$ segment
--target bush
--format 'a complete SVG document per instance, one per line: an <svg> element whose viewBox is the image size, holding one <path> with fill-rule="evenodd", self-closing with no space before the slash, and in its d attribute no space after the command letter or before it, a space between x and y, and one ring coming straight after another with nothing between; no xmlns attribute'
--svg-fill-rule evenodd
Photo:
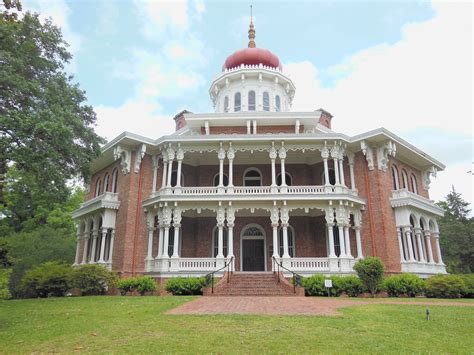
<svg viewBox="0 0 474 355"><path fill-rule="evenodd" d="M137 291L143 296L147 292L154 292L157 288L155 280L151 277L147 276L142 276L140 277L135 277L122 279L118 281L117 286L120 291L121 295L125 295L129 292Z"/></svg>
<svg viewBox="0 0 474 355"><path fill-rule="evenodd" d="M457 275L439 275L431 277L426 280L425 294L427 297L446 298L460 298L468 292L467 288L463 280L463 278Z"/></svg>
<svg viewBox="0 0 474 355"><path fill-rule="evenodd" d="M301 282L302 287L304 287L306 295L311 296L328 296L328 290L325 286L325 279L332 279L332 286L329 290L329 296L340 296L342 292L350 293L348 291L349 287L349 280L344 280L347 279L352 278L351 276L345 277L334 276L328 277L318 274L312 276L307 278L303 278ZM361 282L355 276L354 278Z"/></svg>
<svg viewBox="0 0 474 355"><path fill-rule="evenodd" d="M398 297L402 295L405 295L409 297L414 297L423 294L425 286L424 280L423 280L416 275L406 273L404 274L396 275L388 277L382 282L382 289L387 292L390 297Z"/></svg>
<svg viewBox="0 0 474 355"><path fill-rule="evenodd" d="M354 270L357 272L358 276L363 283L367 289L372 295L374 297L378 290L383 277L384 269L384 265L380 258L376 257L369 257L359 260L354 266Z"/></svg>
<svg viewBox="0 0 474 355"><path fill-rule="evenodd" d="M11 295L9 289L9 283L10 277L12 270L10 269L1 269L0 267L0 299L7 299L11 298Z"/></svg>
<svg viewBox="0 0 474 355"><path fill-rule="evenodd" d="M349 296L352 297L356 297L360 294L364 292L366 290L363 283L358 277L354 276L345 276L341 277L338 277L338 287L341 293L344 292Z"/></svg>
<svg viewBox="0 0 474 355"><path fill-rule="evenodd" d="M22 297L45 297L54 296L58 297L63 296L72 288L72 269L70 265L56 262L46 262L27 271L21 280L20 285L20 293Z"/></svg>
<svg viewBox="0 0 474 355"><path fill-rule="evenodd" d="M106 293L109 288L115 286L117 279L116 274L108 270L102 265L92 265L82 265L75 268L72 275L73 287L78 288L81 292L82 295L102 295Z"/></svg>
<svg viewBox="0 0 474 355"><path fill-rule="evenodd" d="M463 280L466 287L466 288L465 292L463 296L467 298L474 298L474 274L461 274L463 275L459 275Z"/></svg>
<svg viewBox="0 0 474 355"><path fill-rule="evenodd" d="M134 278L124 278L117 281L117 288L118 288L122 296L124 296L129 292L131 292L135 290L135 282Z"/></svg>
<svg viewBox="0 0 474 355"><path fill-rule="evenodd" d="M208 283L206 277L192 278L193 277L186 278L182 278L178 277L176 278L170 278L167 282L165 288L166 290L174 295L202 295L202 288L207 286Z"/></svg>

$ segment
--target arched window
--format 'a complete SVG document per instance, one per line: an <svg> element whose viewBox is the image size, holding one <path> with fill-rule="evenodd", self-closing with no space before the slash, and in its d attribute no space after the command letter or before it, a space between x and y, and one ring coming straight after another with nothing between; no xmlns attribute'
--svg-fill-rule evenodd
<svg viewBox="0 0 474 355"><path fill-rule="evenodd" d="M168 255L171 256L173 255L174 247L175 230L174 225L172 225L169 227L169 231L168 248Z"/></svg>
<svg viewBox="0 0 474 355"><path fill-rule="evenodd" d="M292 186L292 177L287 171L285 174L285 181L287 186ZM277 177L277 185L280 186L281 186L282 182L282 177L280 172Z"/></svg>
<svg viewBox="0 0 474 355"><path fill-rule="evenodd" d="M403 187L404 189L408 189L409 185L408 187L408 179L406 171L403 168L402 170L402 179Z"/></svg>
<svg viewBox="0 0 474 355"><path fill-rule="evenodd" d="M99 196L100 194L101 196L101 180L99 177L96 181L95 193L95 197Z"/></svg>
<svg viewBox="0 0 474 355"><path fill-rule="evenodd" d="M104 182L103 191L104 193L109 191L109 174L106 174L104 178Z"/></svg>
<svg viewBox="0 0 474 355"><path fill-rule="evenodd" d="M261 175L259 171L255 169L250 169L245 173L244 178L244 186L261 186L262 184L262 179Z"/></svg>
<svg viewBox="0 0 474 355"><path fill-rule="evenodd" d="M281 106L280 97L281 96L277 95L275 97L275 109L277 112L281 111Z"/></svg>
<svg viewBox="0 0 474 355"><path fill-rule="evenodd" d="M92 254L91 256L92 250L93 239L94 227L94 221L92 220L89 226L89 238L87 248L87 253L86 260L90 262L92 261Z"/></svg>
<svg viewBox="0 0 474 355"><path fill-rule="evenodd" d="M213 257L216 257L218 254L218 232L219 230L217 226L216 226L213 231ZM228 253L228 231L226 226L224 226L223 231L223 253L224 257L227 257Z"/></svg>
<svg viewBox="0 0 474 355"><path fill-rule="evenodd" d="M104 256L104 260L108 262L111 262L111 258L112 256L110 255L111 241L112 233L112 229L108 229L107 231L106 238L105 249Z"/></svg>
<svg viewBox="0 0 474 355"><path fill-rule="evenodd" d="M118 179L118 170L119 169L115 168L112 173L112 191L113 193L117 193Z"/></svg>
<svg viewBox="0 0 474 355"><path fill-rule="evenodd" d="M337 225L334 225L333 228L334 244L335 252L336 256L340 256L341 252L340 242L339 229Z"/></svg>
<svg viewBox="0 0 474 355"><path fill-rule="evenodd" d="M251 111L255 111L255 100L256 102L255 95L255 91L251 90L248 94L248 110Z"/></svg>
<svg viewBox="0 0 474 355"><path fill-rule="evenodd" d="M264 92L263 95L263 110L266 111L270 111L270 101L268 92Z"/></svg>
<svg viewBox="0 0 474 355"><path fill-rule="evenodd" d="M293 228L289 225L287 229L288 243L288 252L290 256L291 257L295 257L295 245L294 241L295 241ZM283 240L284 242L283 235L283 228L280 227L279 232L279 255L283 257L284 251L284 245Z"/></svg>
<svg viewBox="0 0 474 355"><path fill-rule="evenodd" d="M394 165L392 165L392 171L393 189L395 190L399 190L399 176L397 167Z"/></svg>
<svg viewBox="0 0 474 355"><path fill-rule="evenodd" d="M413 174L411 174L411 181L412 189L411 191L416 194L418 194L417 188L417 184L415 175Z"/></svg>
<svg viewBox="0 0 474 355"><path fill-rule="evenodd" d="M242 111L241 110L241 96L240 92L236 92L234 96L234 112Z"/></svg>
<svg viewBox="0 0 474 355"><path fill-rule="evenodd" d="M229 100L228 96L225 96L224 101L224 112L228 112L229 110Z"/></svg>
<svg viewBox="0 0 474 355"><path fill-rule="evenodd" d="M329 180L329 184L331 185L335 185L335 173L334 169L330 169L328 170ZM322 184L325 185L326 183L325 178L325 174L323 170L322 175Z"/></svg>
<svg viewBox="0 0 474 355"><path fill-rule="evenodd" d="M219 174L216 174L213 179L213 186L215 186L215 187L219 186ZM225 174L223 174L223 186L228 186L228 176Z"/></svg>

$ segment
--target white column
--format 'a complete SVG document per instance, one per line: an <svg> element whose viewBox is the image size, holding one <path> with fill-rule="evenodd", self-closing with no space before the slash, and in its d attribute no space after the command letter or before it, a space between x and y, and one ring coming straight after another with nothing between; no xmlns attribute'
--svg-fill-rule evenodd
<svg viewBox="0 0 474 355"><path fill-rule="evenodd" d="M224 160L226 156L226 153L222 146L222 144L218 152L219 166L219 187L223 187L223 178L224 164Z"/></svg>
<svg viewBox="0 0 474 355"><path fill-rule="evenodd" d="M163 169L162 184L162 188L165 188L167 184L167 161L168 161L167 157L167 153L165 152L163 152Z"/></svg>
<svg viewBox="0 0 474 355"><path fill-rule="evenodd" d="M79 234L78 233L77 238L76 251L75 256L75 260L74 265L78 265L79 263L80 244L81 239L81 235Z"/></svg>
<svg viewBox="0 0 474 355"><path fill-rule="evenodd" d="M338 226L339 238L341 253L340 252L340 257L346 257L346 253L345 238L343 225L339 222L337 224Z"/></svg>
<svg viewBox="0 0 474 355"><path fill-rule="evenodd" d="M285 163L286 155L287 157L286 150L283 146L279 151L279 157L281 160L281 186L285 187L286 185L287 187L286 180Z"/></svg>
<svg viewBox="0 0 474 355"><path fill-rule="evenodd" d="M341 159L339 161L339 166L340 180L341 184L345 186L345 181L343 165L343 157L341 154Z"/></svg>
<svg viewBox="0 0 474 355"><path fill-rule="evenodd" d="M253 120L253 134L257 134L257 121L255 120Z"/></svg>
<svg viewBox="0 0 474 355"><path fill-rule="evenodd" d="M276 186L276 178L275 163L275 159L271 159L271 167L272 181L271 186Z"/></svg>
<svg viewBox="0 0 474 355"><path fill-rule="evenodd" d="M219 258L224 258L223 251L223 225L218 225L218 253L216 257Z"/></svg>
<svg viewBox="0 0 474 355"><path fill-rule="evenodd" d="M233 188L233 161L235 157L235 151L232 146L232 144L230 141L229 145L230 145L228 150L227 151L227 157L229 161L229 168L228 183L228 187ZM233 190L232 189L228 192L233 192Z"/></svg>
<svg viewBox="0 0 474 355"><path fill-rule="evenodd" d="M109 253L109 258L107 262L112 266L113 256L114 241L115 237L115 229L112 229L111 232L111 237Z"/></svg>
<svg viewBox="0 0 474 355"><path fill-rule="evenodd" d="M361 239L360 226L356 226L354 227L356 239L357 255L357 259L361 259L364 257L363 254L361 242Z"/></svg>
<svg viewBox="0 0 474 355"><path fill-rule="evenodd" d="M172 258L179 258L179 240L181 236L181 224L179 223L175 224L174 225L174 237L173 251Z"/></svg>
<svg viewBox="0 0 474 355"><path fill-rule="evenodd" d="M249 134L250 136L251 132L251 124L250 120L247 120L247 134Z"/></svg>
<svg viewBox="0 0 474 355"><path fill-rule="evenodd" d="M335 176L335 185L340 185L339 172L339 168L338 159L336 158L333 159L334 164Z"/></svg>
<svg viewBox="0 0 474 355"><path fill-rule="evenodd" d="M272 223L271 226L272 226L273 236L273 257L278 258L276 259L280 258L279 251L278 232L278 228L279 224L277 223Z"/></svg>
<svg viewBox="0 0 474 355"><path fill-rule="evenodd" d="M168 169L167 174L168 172L167 181L167 187L171 187L172 177L172 166L174 158L174 155L172 159L171 157L168 161Z"/></svg>
<svg viewBox="0 0 474 355"><path fill-rule="evenodd" d="M434 232L433 234L436 246L436 249L438 257L438 265L444 265L444 263L442 259L442 256L439 243L439 236L438 232Z"/></svg>
<svg viewBox="0 0 474 355"><path fill-rule="evenodd" d="M152 255L153 239L153 235L155 228L151 227L148 227L148 241L147 258L145 259L150 260L154 259L153 258Z"/></svg>
<svg viewBox="0 0 474 355"><path fill-rule="evenodd" d="M328 160L326 157L324 160L323 158L324 166L325 181L325 185L330 185L329 173L328 164Z"/></svg>
<svg viewBox="0 0 474 355"><path fill-rule="evenodd" d="M419 261L423 263L427 262L426 261L423 252L421 237L421 230L418 228L415 229L418 251L419 257Z"/></svg>
<svg viewBox="0 0 474 355"><path fill-rule="evenodd" d="M347 153L349 166L350 178L351 186L351 190L355 190L356 189L355 185L354 166L354 155L351 151Z"/></svg>
<svg viewBox="0 0 474 355"><path fill-rule="evenodd" d="M181 187L181 179L182 163L182 159L179 159L178 162L177 172L177 176L176 187Z"/></svg>
<svg viewBox="0 0 474 355"><path fill-rule="evenodd" d="M400 228L397 227L397 237L399 245L400 260L401 262L405 262L406 261L404 257L402 241L402 238Z"/></svg>
<svg viewBox="0 0 474 355"><path fill-rule="evenodd" d="M153 173L153 180L152 191L153 193L156 192L157 174L158 170L159 158L157 155L154 155L152 159Z"/></svg>
<svg viewBox="0 0 474 355"><path fill-rule="evenodd" d="M346 256L350 258L354 258L353 257L351 253L351 248L349 230L349 225L346 224L344 227L345 246L346 248Z"/></svg>
<svg viewBox="0 0 474 355"><path fill-rule="evenodd" d="M409 256L409 260L407 261L413 262L415 261L414 257L414 253L412 240L411 235L411 227L404 227L404 230L407 241L408 247Z"/></svg>
<svg viewBox="0 0 474 355"><path fill-rule="evenodd" d="M430 233L431 232L427 231L425 233L426 242L428 250L428 262L431 264L435 264L433 256L432 246L431 243Z"/></svg>
<svg viewBox="0 0 474 355"><path fill-rule="evenodd" d="M234 256L233 247L233 231L235 219L235 211L232 207L228 207L230 208L227 208L227 213L226 220L227 218L228 238L228 253L227 257L230 258Z"/></svg>
<svg viewBox="0 0 474 355"><path fill-rule="evenodd" d="M162 258L165 259L169 258L168 247L169 247L168 242L169 244L169 225L165 225L164 228L164 234L163 251Z"/></svg>
<svg viewBox="0 0 474 355"><path fill-rule="evenodd" d="M277 151L272 142L272 146L269 151L269 157L271 161L271 180L272 192L277 192L276 185L277 187L276 178L276 168L275 163L277 156Z"/></svg>
<svg viewBox="0 0 474 355"><path fill-rule="evenodd" d="M104 258L105 250L106 238L107 234L107 230L106 228L102 228L102 233L101 244L99 261L97 262L102 263L106 262L105 261Z"/></svg>
<svg viewBox="0 0 474 355"><path fill-rule="evenodd" d="M90 240L89 234L88 236L87 234L84 238L83 255L81 264L86 264L87 262L87 252Z"/></svg>
<svg viewBox="0 0 474 355"><path fill-rule="evenodd" d="M163 254L164 233L164 228L160 226L159 228L159 232L158 247L156 259L158 259L162 258Z"/></svg>
<svg viewBox="0 0 474 355"><path fill-rule="evenodd" d="M288 224L286 223L282 223L283 237L283 258L290 258L288 244Z"/></svg>
<svg viewBox="0 0 474 355"><path fill-rule="evenodd" d="M328 234L329 244L329 258L336 258L337 256L335 253L334 235L333 230L334 224L332 223L327 223Z"/></svg>
<svg viewBox="0 0 474 355"><path fill-rule="evenodd" d="M96 244L97 244L98 230L93 230L92 239L92 248L90 258L90 263L94 263L95 262Z"/></svg>

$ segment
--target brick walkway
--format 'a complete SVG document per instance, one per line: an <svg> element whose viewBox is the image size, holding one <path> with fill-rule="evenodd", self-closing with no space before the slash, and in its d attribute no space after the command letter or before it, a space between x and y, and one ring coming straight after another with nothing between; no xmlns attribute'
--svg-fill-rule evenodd
<svg viewBox="0 0 474 355"><path fill-rule="evenodd" d="M333 298L295 297L259 297L246 296L242 297L202 297L184 304L165 313L170 314L248 314L271 315L315 315L332 316L341 315L338 309L344 307L371 304L392 304L415 305L448 306L474 306L474 303L469 303L442 301L438 302L434 301L404 301L372 300L368 301L356 300L345 298Z"/></svg>

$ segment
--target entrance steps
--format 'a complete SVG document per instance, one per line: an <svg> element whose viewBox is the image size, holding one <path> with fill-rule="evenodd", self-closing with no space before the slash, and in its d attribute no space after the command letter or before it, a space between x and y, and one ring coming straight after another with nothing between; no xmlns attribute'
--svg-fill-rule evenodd
<svg viewBox="0 0 474 355"><path fill-rule="evenodd" d="M297 287L295 292L293 285L284 278L282 274L280 274L280 282L278 282L278 274L270 272L264 273L256 273L234 272L229 275L225 273L221 280L214 286L214 293L209 286L205 291L203 295L216 296L304 296L304 290Z"/></svg>

